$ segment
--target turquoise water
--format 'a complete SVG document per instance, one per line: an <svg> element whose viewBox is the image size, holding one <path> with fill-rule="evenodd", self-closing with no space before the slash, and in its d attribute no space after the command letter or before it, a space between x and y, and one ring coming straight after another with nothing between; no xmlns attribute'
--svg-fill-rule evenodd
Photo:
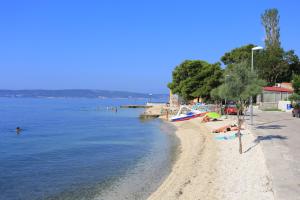
<svg viewBox="0 0 300 200"><path fill-rule="evenodd" d="M145 199L161 182L170 171L173 149L176 145L176 139L169 133L170 127L158 120L140 121L138 115L144 110L140 109L120 109L116 112L106 109L107 106L116 106L129 103L144 103L143 100L107 99L52 99L0 98L0 199L7 200L63 199ZM18 125L23 129L20 134L16 134L15 129Z"/></svg>

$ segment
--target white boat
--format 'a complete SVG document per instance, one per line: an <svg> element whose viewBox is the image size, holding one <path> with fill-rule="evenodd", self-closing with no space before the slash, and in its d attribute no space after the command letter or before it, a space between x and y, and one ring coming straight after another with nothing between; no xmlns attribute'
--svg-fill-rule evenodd
<svg viewBox="0 0 300 200"><path fill-rule="evenodd" d="M198 110L195 110L190 108L186 106L181 106L178 112L175 116L171 117L171 121L174 122L179 121L183 121L191 119L198 117L204 116L207 112L205 109L205 111L201 110L202 111Z"/></svg>

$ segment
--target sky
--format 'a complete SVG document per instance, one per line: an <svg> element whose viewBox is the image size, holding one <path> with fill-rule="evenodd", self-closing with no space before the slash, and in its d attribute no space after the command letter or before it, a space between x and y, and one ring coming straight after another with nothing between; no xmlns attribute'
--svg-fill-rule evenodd
<svg viewBox="0 0 300 200"><path fill-rule="evenodd" d="M171 81L173 69L185 59L199 59L214 63L220 61L220 57L226 52L234 48L251 43L264 46L264 30L261 24L260 17L264 10L270 8L277 8L280 14L281 42L285 50L295 49L296 55L300 55L300 0L212 0L208 1L190 0L86 0L79 1L74 0L19 0L0 0L0 89L101 89L151 93L168 93L167 83Z"/></svg>

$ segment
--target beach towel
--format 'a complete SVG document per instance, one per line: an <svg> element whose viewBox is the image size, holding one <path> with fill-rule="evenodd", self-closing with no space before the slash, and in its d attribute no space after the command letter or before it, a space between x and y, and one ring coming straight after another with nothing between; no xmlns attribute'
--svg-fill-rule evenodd
<svg viewBox="0 0 300 200"><path fill-rule="evenodd" d="M222 116L218 113L214 112L209 112L205 115L207 116L211 119L217 119L221 117Z"/></svg>
<svg viewBox="0 0 300 200"><path fill-rule="evenodd" d="M237 134L231 134L233 135L229 135L215 136L216 141L217 140L232 140L236 138L237 138Z"/></svg>

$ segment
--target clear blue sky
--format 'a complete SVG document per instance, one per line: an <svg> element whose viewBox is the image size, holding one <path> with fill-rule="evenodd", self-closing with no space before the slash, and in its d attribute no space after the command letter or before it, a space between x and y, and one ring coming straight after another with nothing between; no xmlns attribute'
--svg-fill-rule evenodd
<svg viewBox="0 0 300 200"><path fill-rule="evenodd" d="M218 62L223 53L236 47L250 43L263 45L264 31L260 21L260 16L266 8L278 8L280 13L281 39L282 45L286 50L293 49L300 55L300 0L228 0L224 1L216 0L205 1L195 0L107 0L83 1L45 0L27 1L3 0L0 5L0 89L102 89L160 93L168 91L166 85L171 79L171 73L174 67L185 59L200 59L212 62Z"/></svg>

